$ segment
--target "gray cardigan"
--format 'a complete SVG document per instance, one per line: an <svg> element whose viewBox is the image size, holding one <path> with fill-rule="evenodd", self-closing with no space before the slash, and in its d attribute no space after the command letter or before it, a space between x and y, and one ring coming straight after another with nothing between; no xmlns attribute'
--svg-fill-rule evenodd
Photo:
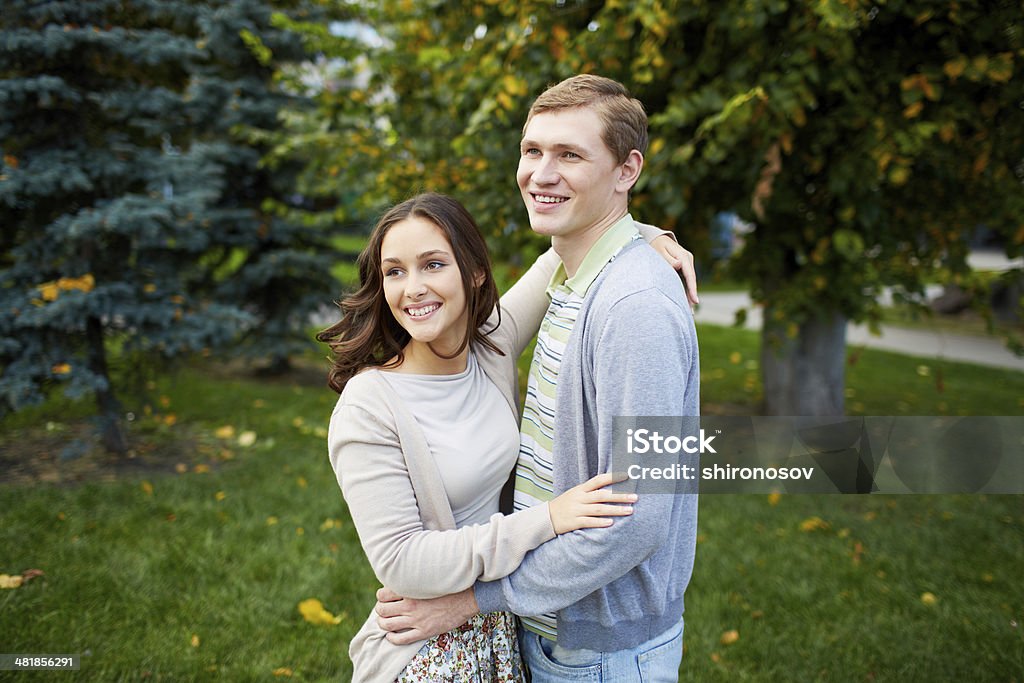
<svg viewBox="0 0 1024 683"><path fill-rule="evenodd" d="M613 416L697 416L699 412L698 347L692 314L677 276L653 250L633 241L611 261L588 291L565 351L558 379L553 456L555 495L610 467ZM475 593L481 612L508 610L525 616L557 611L559 643L565 647L609 651L633 647L658 635L679 621L684 608L683 596L692 572L696 545L697 495L642 494L633 515L617 519L610 527L581 530L557 537L528 553L516 571L501 580L476 582Z"/></svg>

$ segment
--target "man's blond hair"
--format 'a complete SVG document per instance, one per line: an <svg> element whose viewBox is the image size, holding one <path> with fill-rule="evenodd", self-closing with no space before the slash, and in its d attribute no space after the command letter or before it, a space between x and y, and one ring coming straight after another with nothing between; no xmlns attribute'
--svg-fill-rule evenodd
<svg viewBox="0 0 1024 683"><path fill-rule="evenodd" d="M627 89L620 83L611 79L591 74L574 76L548 88L531 105L523 131L536 114L575 108L590 107L597 113L604 126L601 137L619 164L624 163L633 148L644 154L648 145L647 117L642 104L630 95Z"/></svg>

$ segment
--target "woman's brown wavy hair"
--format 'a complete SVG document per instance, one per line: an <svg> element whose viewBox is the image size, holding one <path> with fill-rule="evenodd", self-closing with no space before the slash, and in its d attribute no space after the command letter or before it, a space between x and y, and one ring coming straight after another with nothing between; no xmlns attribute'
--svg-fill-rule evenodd
<svg viewBox="0 0 1024 683"><path fill-rule="evenodd" d="M411 337L394 318L384 296L381 262L381 244L388 230L400 221L414 216L429 220L445 234L460 270L467 306L467 328L460 348L450 358L456 357L470 344L481 345L504 355L486 336L500 324L499 296L493 276L486 245L472 216L456 199L441 194L424 192L393 207L382 216L371 233L368 243L358 259L360 286L358 290L338 303L341 313L340 321L316 335L316 340L329 344L333 356L327 384L340 394L350 378L366 367L396 367L404 360L403 350ZM483 326L497 307L499 320L491 330L484 331Z"/></svg>

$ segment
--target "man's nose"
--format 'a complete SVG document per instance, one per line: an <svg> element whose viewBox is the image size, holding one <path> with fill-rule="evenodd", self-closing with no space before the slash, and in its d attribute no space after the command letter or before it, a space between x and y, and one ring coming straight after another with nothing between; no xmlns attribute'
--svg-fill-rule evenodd
<svg viewBox="0 0 1024 683"><path fill-rule="evenodd" d="M556 158L549 155L545 155L539 159L533 173L533 181L539 184L556 184L560 178L558 171Z"/></svg>

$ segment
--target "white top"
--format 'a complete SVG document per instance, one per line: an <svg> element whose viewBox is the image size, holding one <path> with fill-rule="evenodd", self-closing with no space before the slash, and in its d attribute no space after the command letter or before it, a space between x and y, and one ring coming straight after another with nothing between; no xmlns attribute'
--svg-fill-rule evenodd
<svg viewBox="0 0 1024 683"><path fill-rule="evenodd" d="M450 375L429 375L386 372L381 373L401 398L421 429L437 467L454 516L457 527L487 523L492 515L498 512L500 491L516 462L519 445L519 432L516 418L499 389L485 374L474 353L470 351L466 369L461 373Z"/></svg>

